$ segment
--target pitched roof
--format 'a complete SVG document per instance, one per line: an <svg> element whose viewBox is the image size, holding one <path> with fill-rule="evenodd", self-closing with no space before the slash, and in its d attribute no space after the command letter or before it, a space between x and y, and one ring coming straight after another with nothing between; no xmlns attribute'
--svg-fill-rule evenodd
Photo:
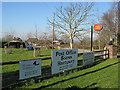
<svg viewBox="0 0 120 90"><path fill-rule="evenodd" d="M14 37L13 39L14 40L10 42L21 42L22 40L22 39L18 37Z"/></svg>
<svg viewBox="0 0 120 90"><path fill-rule="evenodd" d="M39 40L36 38L30 38L26 41L29 42L35 42Z"/></svg>
<svg viewBox="0 0 120 90"><path fill-rule="evenodd" d="M52 42L48 40L44 41L46 40L38 40L38 42L41 44L50 43Z"/></svg>

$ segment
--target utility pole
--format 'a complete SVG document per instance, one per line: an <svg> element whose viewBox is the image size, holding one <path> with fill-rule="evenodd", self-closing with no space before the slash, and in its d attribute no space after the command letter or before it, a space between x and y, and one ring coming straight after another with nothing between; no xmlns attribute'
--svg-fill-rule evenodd
<svg viewBox="0 0 120 90"><path fill-rule="evenodd" d="M53 50L54 46L53 48L54 44L53 42L54 40L54 19L55 13L53 11L53 27L52 40L52 52ZM52 66L52 58L51 60L51 68ZM52 57L52 53L51 51L51 55Z"/></svg>
<svg viewBox="0 0 120 90"><path fill-rule="evenodd" d="M54 42L53 44L54 38L54 19L55 13L53 13L53 29L52 40L52 51L54 47Z"/></svg>

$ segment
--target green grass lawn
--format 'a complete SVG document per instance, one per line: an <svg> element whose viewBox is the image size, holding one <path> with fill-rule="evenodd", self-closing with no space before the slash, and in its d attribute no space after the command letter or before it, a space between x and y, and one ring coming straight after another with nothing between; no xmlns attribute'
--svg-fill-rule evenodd
<svg viewBox="0 0 120 90"><path fill-rule="evenodd" d="M5 54L5 50L0 48L1 51L2 49L2 62L6 62L15 61L26 60L39 58L50 57L51 57L52 49L48 49L48 50L41 48L40 51L40 55L42 56L38 57L35 57L33 56L34 50L30 50L24 49L23 51L20 49L18 49L12 48L12 54ZM56 50L58 49L53 49ZM80 59L80 58L79 57L79 59Z"/></svg>
<svg viewBox="0 0 120 90"><path fill-rule="evenodd" d="M34 50L30 50L24 49L24 50L12 48L12 54L5 54L5 50L3 48L2 51L2 62L16 61L25 60L39 58L47 57L51 56L51 51L53 50L49 49L51 50L46 50L41 48L40 53L41 57L35 57L33 56Z"/></svg>
<svg viewBox="0 0 120 90"><path fill-rule="evenodd" d="M2 51L2 62L18 61L23 60L36 59L40 58L49 57L51 56L51 50L52 52L51 48L50 50L41 49L40 51L40 55L42 56L38 57L34 57L33 54L34 51L33 50L29 50L25 49L23 51L20 49L18 49L12 48L12 54L5 54L5 50L3 48ZM2 68L2 73L14 72L15 71L19 70L19 64L13 64L9 65L3 65ZM51 64L51 60L44 60L46 61L42 61L42 66L47 66Z"/></svg>
<svg viewBox="0 0 120 90"><path fill-rule="evenodd" d="M46 50L42 48L40 51L40 55L42 56L38 57L34 57L33 54L34 51L32 50L23 49L25 50L21 51L21 49L18 49L12 48L12 54L5 54L5 52L3 48L2 51L2 62L18 61L23 60L36 59L40 58L51 57L51 55L52 49ZM13 64L9 65L3 65L2 68L2 73L12 72L15 71L19 70L19 64ZM43 60L42 62L42 66L50 66L51 64L51 59L47 59L49 60ZM82 59L82 55L81 57L78 57L78 59Z"/></svg>
<svg viewBox="0 0 120 90"><path fill-rule="evenodd" d="M44 80L42 82L38 83L34 83L34 80L30 81L32 82L32 85L27 84L27 85L22 86L22 88L40 88L44 86L45 88L42 89L49 88L68 88L72 87L79 88L118 88L118 59L110 59L108 60L107 60L95 66L85 69L79 71L69 72L69 74L64 73L63 75L59 75L59 77L54 77L50 79Z"/></svg>
<svg viewBox="0 0 120 90"><path fill-rule="evenodd" d="M36 83L35 82L34 78L29 80L31 81L29 82L27 82L19 88L40 88L44 86L46 88L67 88L71 87L82 88L118 88L118 59L120 58L112 58L114 59L109 59L105 61L103 61L96 65L79 71L74 70L73 73L71 70L69 73L65 72L64 74L61 74L57 77L55 77L41 81L40 81ZM6 54L5 56L4 49L2 49L2 62L17 61L31 59L47 57L51 56L51 50L49 50L41 49L41 57L33 57L33 51L29 51L25 49L22 51L19 49L13 49L13 53L11 54ZM3 65L2 67L2 71L3 75L8 75L9 77L9 74L15 72L19 70L19 64L12 64L10 65ZM11 78L5 79L7 78L3 78L3 86L5 86L9 85L13 83L15 83L16 78L18 78L19 77L11 76ZM42 66L50 66L51 62L51 60L44 60L46 61L42 61ZM82 56L78 58L79 59L83 58L82 57ZM17 87L13 89L18 89L18 87ZM38 77L36 78L40 78L42 77ZM26 81L25 79L23 82ZM80 67L82 66L77 66Z"/></svg>
<svg viewBox="0 0 120 90"><path fill-rule="evenodd" d="M26 88L32 89L35 88L40 89L42 87L46 87L41 89L51 88L68 88L72 87L79 88L99 88L97 89L102 88L118 88L118 59L110 59L108 60L107 60L95 66L85 69L79 71L69 72L69 74L65 73L61 75L61 74L57 77L49 78L51 79L44 80L41 82L35 83L34 79L32 79L29 83L25 83L25 85L24 85L21 87L19 87L23 89ZM17 89L18 89L18 87L14 88Z"/></svg>

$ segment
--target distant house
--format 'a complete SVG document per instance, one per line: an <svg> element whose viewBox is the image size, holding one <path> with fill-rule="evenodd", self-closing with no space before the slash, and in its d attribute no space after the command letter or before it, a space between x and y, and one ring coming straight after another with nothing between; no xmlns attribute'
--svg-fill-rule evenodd
<svg viewBox="0 0 120 90"><path fill-rule="evenodd" d="M40 45L45 44L45 41L43 40L38 40L38 42Z"/></svg>
<svg viewBox="0 0 120 90"><path fill-rule="evenodd" d="M61 40L57 40L52 42L54 43L54 44L59 46L64 44L65 43Z"/></svg>
<svg viewBox="0 0 120 90"><path fill-rule="evenodd" d="M64 44L64 42L56 42L55 44L59 46Z"/></svg>
<svg viewBox="0 0 120 90"><path fill-rule="evenodd" d="M38 42L40 45L47 44L51 44L51 41L47 40L46 41L44 40L38 40Z"/></svg>
<svg viewBox="0 0 120 90"><path fill-rule="evenodd" d="M22 39L18 37L16 38L15 36L13 39L14 42L22 42Z"/></svg>
<svg viewBox="0 0 120 90"><path fill-rule="evenodd" d="M29 38L27 41L28 45L29 44L37 43L38 41L38 39L36 38Z"/></svg>
<svg viewBox="0 0 120 90"><path fill-rule="evenodd" d="M12 41L10 41L9 46L15 48L20 48L20 45L24 45L22 46L25 47L25 43L23 42L21 38L17 37L14 37Z"/></svg>

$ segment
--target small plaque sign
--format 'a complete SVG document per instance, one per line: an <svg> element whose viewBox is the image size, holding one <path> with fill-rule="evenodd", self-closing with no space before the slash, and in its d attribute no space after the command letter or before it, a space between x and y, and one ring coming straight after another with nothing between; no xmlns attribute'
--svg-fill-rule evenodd
<svg viewBox="0 0 120 90"><path fill-rule="evenodd" d="M41 74L41 59L37 60L33 60L25 61L20 61L19 63L20 67L19 74L19 79L22 80L20 79L25 79L37 76L40 76Z"/></svg>
<svg viewBox="0 0 120 90"><path fill-rule="evenodd" d="M86 52L88 53L83 53L83 66L85 66L93 63L94 61L94 52Z"/></svg>

